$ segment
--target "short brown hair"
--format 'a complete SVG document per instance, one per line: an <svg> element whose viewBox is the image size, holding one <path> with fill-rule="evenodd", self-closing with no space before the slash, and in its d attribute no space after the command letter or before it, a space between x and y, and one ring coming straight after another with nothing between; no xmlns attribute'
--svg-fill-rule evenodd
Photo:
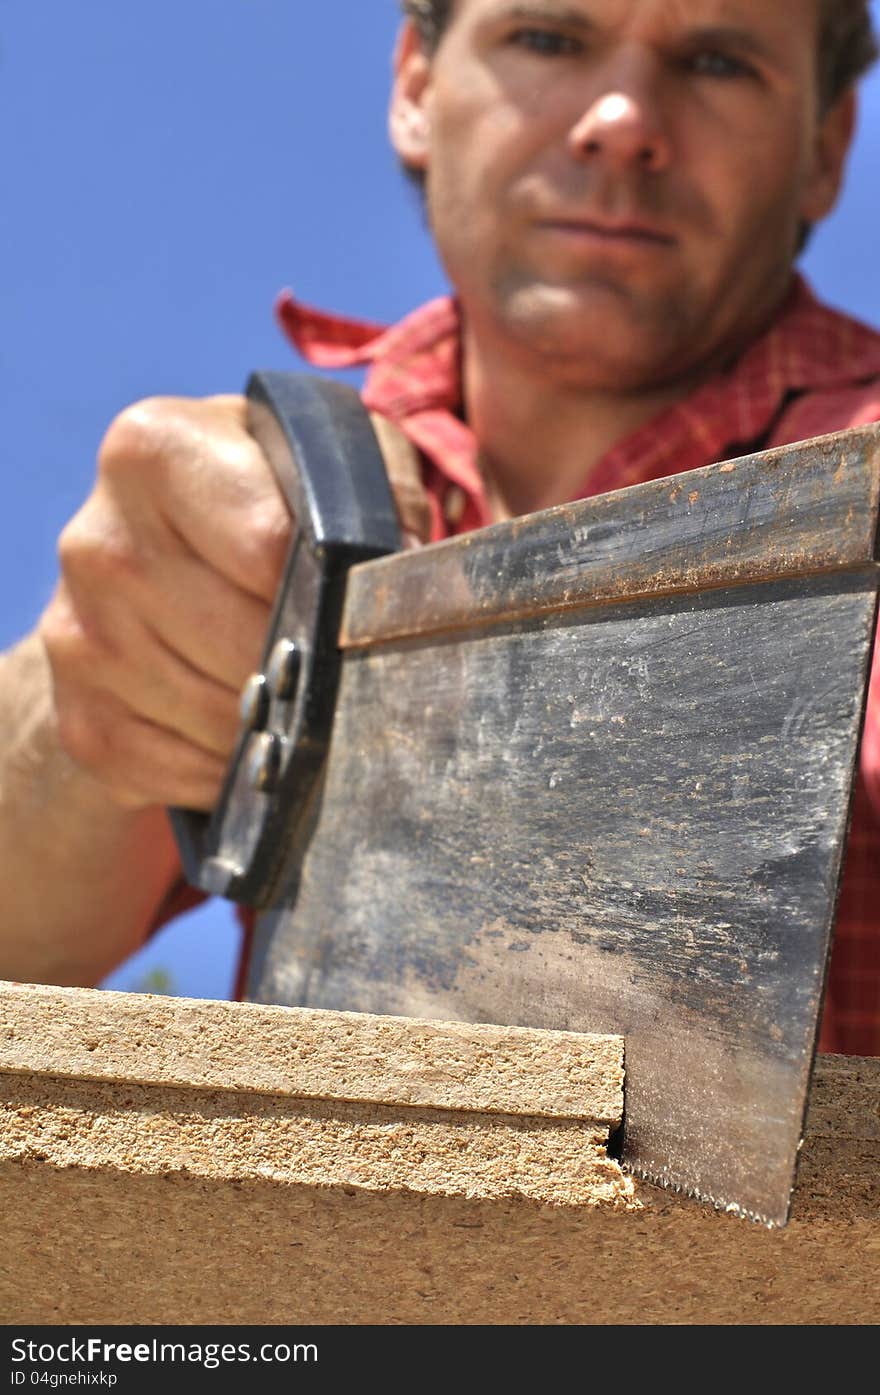
<svg viewBox="0 0 880 1395"><path fill-rule="evenodd" d="M869 69L878 57L878 48L870 13L870 0L820 0L821 24L819 54L819 73L823 106L829 107ZM401 0L403 10L415 23L427 52L434 52L451 18L454 0Z"/></svg>
<svg viewBox="0 0 880 1395"><path fill-rule="evenodd" d="M820 34L819 72L823 105L829 107L861 78L878 58L878 46L872 23L869 0L820 0L821 27Z"/></svg>
<svg viewBox="0 0 880 1395"><path fill-rule="evenodd" d="M404 12L414 23L420 34L424 48L430 53L435 49L451 16L453 0L401 0L401 6Z"/></svg>

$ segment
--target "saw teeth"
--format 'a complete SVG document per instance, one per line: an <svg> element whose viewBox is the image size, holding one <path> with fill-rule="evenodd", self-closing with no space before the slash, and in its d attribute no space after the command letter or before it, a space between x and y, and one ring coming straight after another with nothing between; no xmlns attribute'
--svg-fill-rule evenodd
<svg viewBox="0 0 880 1395"><path fill-rule="evenodd" d="M772 1230L782 1229L785 1223L767 1217L761 1213L747 1209L736 1204L720 1200L706 1193L690 1189L681 1184L633 1165L623 1164L624 1170L634 1176L666 1191L710 1205L717 1211L732 1215L740 1219L748 1220Z"/></svg>

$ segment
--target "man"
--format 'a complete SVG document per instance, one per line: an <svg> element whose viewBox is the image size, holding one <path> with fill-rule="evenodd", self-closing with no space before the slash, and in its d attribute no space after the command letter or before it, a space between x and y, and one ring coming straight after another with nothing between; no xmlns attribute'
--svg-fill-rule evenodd
<svg viewBox="0 0 880 1395"><path fill-rule="evenodd" d="M404 450L392 451L398 504L407 530L432 538L755 449L880 418L880 336L818 306L791 270L802 241L835 204L854 124L854 83L875 56L865 0L448 0L409 0L397 56L390 131L402 163L424 186L429 222L458 299L435 303L382 336L283 301L280 317L294 339L317 363L370 362L365 400L421 450L418 479ZM289 522L265 461L246 431L240 398L156 400L135 405L113 423L102 446L96 488L61 538L62 581L34 636L5 658L0 676L6 746L0 780L0 852L6 869L2 975L61 983L95 983L184 901L165 806L213 807L236 731L238 691L257 661L289 534ZM827 1049L880 1052L880 955L875 931L865 936L859 898L873 895L880 842L880 727L871 703L823 1045Z"/></svg>

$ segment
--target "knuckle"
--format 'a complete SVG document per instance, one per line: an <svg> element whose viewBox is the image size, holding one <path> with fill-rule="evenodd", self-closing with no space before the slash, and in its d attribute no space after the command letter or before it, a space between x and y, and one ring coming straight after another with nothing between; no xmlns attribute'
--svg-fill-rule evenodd
<svg viewBox="0 0 880 1395"><path fill-rule="evenodd" d="M248 411L248 400L244 394L215 394L199 400L198 405L205 410L217 415L221 415L229 422L240 429L245 431Z"/></svg>
<svg viewBox="0 0 880 1395"><path fill-rule="evenodd" d="M95 621L87 622L76 608L64 598L49 607L40 620L39 629L51 672L58 707L68 702L89 701L110 690L110 676L119 659L118 647L106 630Z"/></svg>
<svg viewBox="0 0 880 1395"><path fill-rule="evenodd" d="M37 623L37 629L51 659L54 652L63 650L69 641L71 626L70 608L63 587L59 587Z"/></svg>
<svg viewBox="0 0 880 1395"><path fill-rule="evenodd" d="M117 587L142 575L144 568L144 559L130 530L121 518L94 502L85 506L61 532L57 548L59 564L63 575L86 587Z"/></svg>
<svg viewBox="0 0 880 1395"><path fill-rule="evenodd" d="M71 672L75 670L81 649L80 637L74 633L69 625L60 623L53 617L47 616L40 625L41 634L47 657L56 687Z"/></svg>
<svg viewBox="0 0 880 1395"><path fill-rule="evenodd" d="M274 557L284 553L291 542L292 520L280 501L269 500L260 502L252 509L247 528L249 537L255 549L260 552L270 552Z"/></svg>
<svg viewBox="0 0 880 1395"><path fill-rule="evenodd" d="M160 451L167 432L169 419L175 412L175 398L151 397L132 404L119 413L111 423L101 443L98 456L99 470L105 474L115 474L140 465L151 459Z"/></svg>
<svg viewBox="0 0 880 1395"><path fill-rule="evenodd" d="M108 798L121 807L135 807L145 802L140 790L140 772L132 764L129 726L122 712L99 711L88 702L67 701L55 709L59 744L70 760L100 785Z"/></svg>
<svg viewBox="0 0 880 1395"><path fill-rule="evenodd" d="M91 540L89 530L84 527L82 513L75 516L63 529L58 539L57 548L58 559L63 573L76 569L82 556L88 552Z"/></svg>
<svg viewBox="0 0 880 1395"><path fill-rule="evenodd" d="M293 522L280 499L256 502L242 519L240 536L242 549L247 569L263 595L272 596L279 582L292 537Z"/></svg>
<svg viewBox="0 0 880 1395"><path fill-rule="evenodd" d="M74 670L89 660L89 647L84 629L76 612L65 592L59 592L47 608L39 622L38 628L56 681L69 670Z"/></svg>
<svg viewBox="0 0 880 1395"><path fill-rule="evenodd" d="M68 700L56 704L57 731L60 745L72 761L99 779L106 774L111 753L108 723L97 719L96 715L89 705Z"/></svg>

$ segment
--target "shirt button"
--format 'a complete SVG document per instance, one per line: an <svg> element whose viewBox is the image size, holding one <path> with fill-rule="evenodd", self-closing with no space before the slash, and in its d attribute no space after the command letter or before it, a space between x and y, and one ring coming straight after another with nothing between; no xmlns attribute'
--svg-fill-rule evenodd
<svg viewBox="0 0 880 1395"><path fill-rule="evenodd" d="M465 511L467 503L467 498L463 489L456 485L451 485L446 493L443 505L443 513L448 524L454 527L460 523Z"/></svg>

